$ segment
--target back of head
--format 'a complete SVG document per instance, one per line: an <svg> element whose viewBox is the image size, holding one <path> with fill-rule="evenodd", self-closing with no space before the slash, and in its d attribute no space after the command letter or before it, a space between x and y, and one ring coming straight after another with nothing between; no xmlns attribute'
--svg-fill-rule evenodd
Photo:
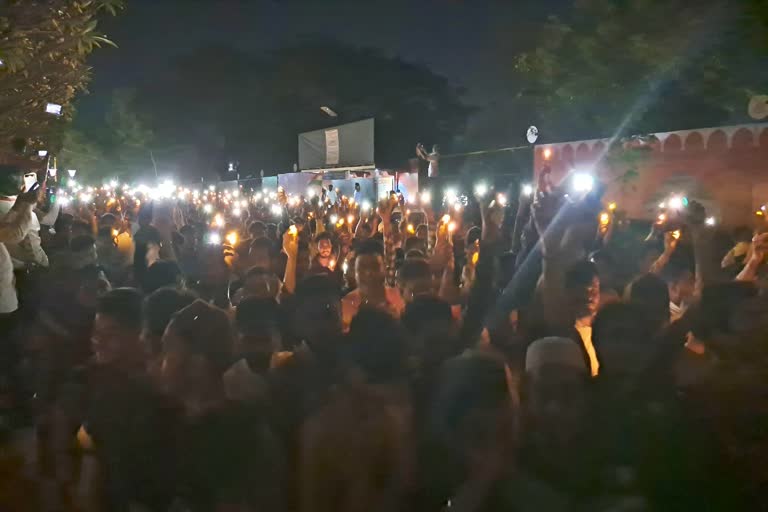
<svg viewBox="0 0 768 512"><path fill-rule="evenodd" d="M349 337L349 341L344 350L345 359L350 364L362 371L369 383L384 383L394 381L405 376L407 353L407 341L405 332L391 315L378 310L365 308L360 311L351 322Z"/></svg>
<svg viewBox="0 0 768 512"><path fill-rule="evenodd" d="M270 334L270 331L278 326L279 307L276 301L271 298L247 297L242 300L236 309L235 324L236 329L239 334L247 336L260 336Z"/></svg>
<svg viewBox="0 0 768 512"><path fill-rule="evenodd" d="M377 240L373 239L367 239L358 245L356 252L356 257L365 256L384 256L384 248L382 243Z"/></svg>
<svg viewBox="0 0 768 512"><path fill-rule="evenodd" d="M559 372L566 370L589 377L589 371L581 349L573 340L567 338L553 337L547 337L535 341L527 348L525 360L525 371L530 374L537 375L547 372L550 368L555 369Z"/></svg>
<svg viewBox="0 0 768 512"><path fill-rule="evenodd" d="M670 298L667 284L659 277L653 274L645 274L632 281L627 287L624 299L642 309L644 315L647 321L652 322L654 329L660 329L670 322Z"/></svg>
<svg viewBox="0 0 768 512"><path fill-rule="evenodd" d="M437 394L433 403L432 418L431 424L434 434L451 445L459 443L455 448L460 449L464 441L455 437L473 435L473 431L467 431L467 421L480 428L473 420L478 414L502 412L505 408L510 413L514 412L505 366L502 361L488 354L477 352L468 352L445 362L440 373ZM492 428L499 428L498 424Z"/></svg>
<svg viewBox="0 0 768 512"><path fill-rule="evenodd" d="M397 273L397 281L405 296L409 299L424 296L430 296L433 294L432 283L432 273L429 263L424 259L413 258L411 259L406 259L400 267Z"/></svg>
<svg viewBox="0 0 768 512"><path fill-rule="evenodd" d="M179 290L174 288L160 288L147 296L144 301L144 327L147 332L153 336L157 337L161 337L174 314L192 303L197 298L191 292Z"/></svg>
<svg viewBox="0 0 768 512"><path fill-rule="evenodd" d="M648 319L647 308L639 304L615 303L607 305L598 312L593 324L592 338L601 367L601 374L610 373L638 373L647 369L648 364L658 353L660 349L656 339L657 332L653 323Z"/></svg>
<svg viewBox="0 0 768 512"><path fill-rule="evenodd" d="M165 261L161 260L156 262L147 269L142 280L142 287L147 295L163 287L174 287L178 285L182 275L179 267L174 261Z"/></svg>
<svg viewBox="0 0 768 512"><path fill-rule="evenodd" d="M127 331L138 333L141 329L143 320L143 308L142 310L143 296L138 290L131 288L116 288L100 296L97 301L96 306L96 313L110 318Z"/></svg>
<svg viewBox="0 0 768 512"><path fill-rule="evenodd" d="M171 332L179 345L175 347L168 347L164 337L165 350L177 348L192 356L199 356L207 362L214 373L220 374L229 366L231 360L233 341L229 319L223 310L197 299L193 303L174 314L166 332L166 336Z"/></svg>

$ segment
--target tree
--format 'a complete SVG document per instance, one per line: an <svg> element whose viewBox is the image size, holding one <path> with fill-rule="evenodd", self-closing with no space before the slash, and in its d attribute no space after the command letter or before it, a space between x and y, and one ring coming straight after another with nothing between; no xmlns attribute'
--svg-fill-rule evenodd
<svg viewBox="0 0 768 512"><path fill-rule="evenodd" d="M455 136L462 133L470 109L462 103L462 91L427 69L368 48L360 48L325 40L309 40L267 55L259 55L224 47L198 49L183 57L138 94L139 108L152 119L151 125L160 146L196 148L199 159L183 167L186 173L199 175L211 168L225 169L228 160L240 161L240 174L258 175L260 168L268 174L290 170L297 159L297 133L370 117L376 117L376 163L383 166L404 164L413 155L416 142L450 144ZM338 118L330 118L319 109L327 105L340 114ZM162 158L157 161L164 166L169 158Z"/></svg>
<svg viewBox="0 0 768 512"><path fill-rule="evenodd" d="M91 77L90 70L86 63L88 55L97 47L115 44L97 31L99 13L106 12L113 15L123 7L123 0L6 0L0 16L0 113L0 139L12 137L49 138L62 131L54 129L61 119L45 112L46 103L62 104L62 120L70 119L72 114L71 102L77 94L85 91Z"/></svg>
<svg viewBox="0 0 768 512"><path fill-rule="evenodd" d="M576 0L569 14L562 18L552 17L541 27L534 48L514 56L512 78L519 100L534 106L541 130L553 139L591 138L632 133L642 133L746 121L746 104L753 89L768 85L768 69L760 64L761 52L754 50L754 32L744 27L759 27L754 12L713 0L692 3L684 0L657 1L653 0Z"/></svg>
<svg viewBox="0 0 768 512"><path fill-rule="evenodd" d="M104 179L118 177L122 178L152 175L153 164L151 154L154 135L139 114L135 105L135 90L119 89L113 92L110 108L106 114L104 124L93 130L86 132L73 126L68 126L64 133L61 163L67 168L77 169L79 173L93 179L100 178Z"/></svg>

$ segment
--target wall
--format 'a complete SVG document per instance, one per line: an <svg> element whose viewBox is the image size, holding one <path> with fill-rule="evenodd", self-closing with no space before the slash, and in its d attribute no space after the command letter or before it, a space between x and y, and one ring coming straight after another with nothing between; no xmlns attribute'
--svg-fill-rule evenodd
<svg viewBox="0 0 768 512"><path fill-rule="evenodd" d="M680 193L703 201L710 212L718 216L720 223L730 226L752 223L756 209L768 202L768 123L755 124L658 133L654 134L658 140L649 144L651 151L638 165L638 176L625 184L615 181L607 185L605 201L614 201L632 218L652 219L660 195ZM535 146L534 175L547 165L551 167L555 183L564 179L573 170L591 170L605 182L607 178L621 173L621 169L611 169L603 158L610 140L601 139Z"/></svg>

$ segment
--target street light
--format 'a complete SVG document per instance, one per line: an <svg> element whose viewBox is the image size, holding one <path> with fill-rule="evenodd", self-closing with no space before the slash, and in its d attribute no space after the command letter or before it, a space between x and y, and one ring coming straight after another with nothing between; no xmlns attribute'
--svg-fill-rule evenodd
<svg viewBox="0 0 768 512"><path fill-rule="evenodd" d="M70 178L74 178L76 174L77 170L75 169L70 169L69 168L68 173L70 177Z"/></svg>

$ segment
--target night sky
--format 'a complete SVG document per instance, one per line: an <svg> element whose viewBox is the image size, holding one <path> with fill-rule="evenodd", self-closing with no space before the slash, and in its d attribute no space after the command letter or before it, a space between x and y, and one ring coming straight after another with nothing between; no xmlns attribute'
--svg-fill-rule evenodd
<svg viewBox="0 0 768 512"><path fill-rule="evenodd" d="M100 27L120 48L108 48L95 52L90 61L94 68L94 78L90 86L91 94L79 101L80 119L101 115L111 93L116 88L139 86L149 80L175 56L198 47L213 44L226 44L252 51L265 51L296 41L303 36L316 34L334 37L351 44L376 47L410 61L421 63L467 89L467 100L478 107L504 100L504 92L497 77L509 64L512 51L526 46L534 24L563 8L566 0L540 0L536 2L517 2L509 0L394 0L379 1L359 0L126 0L127 7L116 19L105 18Z"/></svg>

